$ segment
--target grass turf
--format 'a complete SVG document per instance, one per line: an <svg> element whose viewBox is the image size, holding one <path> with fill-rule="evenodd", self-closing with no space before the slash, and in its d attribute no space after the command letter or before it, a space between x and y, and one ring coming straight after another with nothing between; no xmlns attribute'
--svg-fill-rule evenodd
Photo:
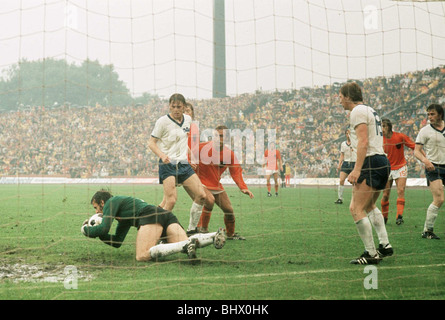
<svg viewBox="0 0 445 320"><path fill-rule="evenodd" d="M368 274L364 266L349 265L349 261L362 253L364 249L348 209L351 191L346 187L344 205L334 204L337 190L333 187L301 187L280 189L278 197L268 197L264 187L252 187L254 199L240 193L236 187L225 187L234 207L236 218L236 231L247 237L246 241L230 240L222 250L216 250L211 246L198 250L199 264L189 264L184 254L173 255L156 262L141 263L135 261L134 243L137 229L131 229L124 244L119 250L103 244L100 240L87 238L80 233L81 222L94 213L90 200L94 192L104 186L90 185L0 185L1 210L0 239L0 299L68 299L87 300L94 299L209 300L296 300L311 299L330 300L445 299L445 240L429 240L421 238L426 209L432 198L428 189L420 188L406 190L405 223L398 227L395 223L396 192L391 192L390 217L387 227L390 241L395 251L394 256L386 258L376 268L375 289L365 289ZM158 204L162 198L162 189L158 186L126 185L108 186L115 195L127 195L141 198L149 203ZM187 227L191 200L182 188L178 188L178 201L174 210L183 226ZM224 224L221 210L215 206L210 224L211 231ZM66 266L74 266L77 271L77 288L67 289L70 274L66 270ZM443 238L445 229L444 216L440 211L435 228L436 233Z"/></svg>

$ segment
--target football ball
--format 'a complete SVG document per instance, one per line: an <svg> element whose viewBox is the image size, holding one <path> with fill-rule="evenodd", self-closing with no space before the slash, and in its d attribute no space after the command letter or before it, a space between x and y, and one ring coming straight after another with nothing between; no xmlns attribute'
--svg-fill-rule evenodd
<svg viewBox="0 0 445 320"><path fill-rule="evenodd" d="M101 224L102 220L102 214L95 214L89 218L88 222L88 226L92 227L93 226L97 226L97 225Z"/></svg>

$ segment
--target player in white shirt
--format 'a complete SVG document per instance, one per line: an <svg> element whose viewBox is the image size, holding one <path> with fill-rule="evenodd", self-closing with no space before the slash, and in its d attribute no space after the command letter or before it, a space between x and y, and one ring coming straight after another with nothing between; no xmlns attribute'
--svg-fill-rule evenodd
<svg viewBox="0 0 445 320"><path fill-rule="evenodd" d="M363 104L363 98L361 88L354 82L344 84L340 90L340 100L345 110L350 110L350 123L352 147L357 151L357 157L354 168L348 176L348 181L354 186L350 206L350 210L360 236L365 247L365 252L358 258L351 261L352 264L376 264L380 262L382 257L393 255L393 249L389 242L382 213L375 205L382 189L384 189L390 172L390 164L383 150L383 137L380 118L372 108ZM373 238L373 226L379 238L379 246L376 250Z"/></svg>
<svg viewBox="0 0 445 320"><path fill-rule="evenodd" d="M169 114L162 116L157 120L149 141L149 148L160 158L159 163L159 171L160 183L163 184L164 194L164 199L162 203L162 208L171 211L174 207L177 200L177 193L176 186L181 185L186 189L188 193L194 195L194 200L190 212L191 220L196 221L196 225L198 224L206 196L205 191L199 178L188 161L188 134L190 130L192 118L188 115L184 114L184 110L186 103L185 98L180 94L176 93L171 96L169 100Z"/></svg>
<svg viewBox="0 0 445 320"><path fill-rule="evenodd" d="M343 204L343 198L344 184L346 179L349 174L353 169L355 165L356 157L356 151L352 147L350 137L350 132L349 128L345 130L345 135L347 140L342 142L340 148L340 157L339 162L337 168L337 172L340 171L340 179L338 189L338 198L335 204Z"/></svg>
<svg viewBox="0 0 445 320"><path fill-rule="evenodd" d="M428 124L420 130L416 139L416 144L414 153L415 157L425 165L425 172L433 198L432 202L428 208L427 211L422 238L433 239L440 239L433 231L438 212L444 201L444 194L443 189L445 178L445 136L444 111L442 106L438 104L431 104L427 109Z"/></svg>

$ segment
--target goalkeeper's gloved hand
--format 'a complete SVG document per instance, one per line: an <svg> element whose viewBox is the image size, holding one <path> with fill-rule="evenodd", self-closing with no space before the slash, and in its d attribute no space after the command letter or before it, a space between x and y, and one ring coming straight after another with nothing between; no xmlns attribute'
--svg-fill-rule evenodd
<svg viewBox="0 0 445 320"><path fill-rule="evenodd" d="M85 228L87 227L88 221L90 219L86 219L83 223L81 229L82 234L85 234L83 235L88 236L86 231Z"/></svg>

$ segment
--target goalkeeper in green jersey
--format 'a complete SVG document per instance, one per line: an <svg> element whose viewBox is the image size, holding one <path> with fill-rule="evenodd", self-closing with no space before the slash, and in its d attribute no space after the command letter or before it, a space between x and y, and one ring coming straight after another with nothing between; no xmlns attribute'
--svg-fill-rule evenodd
<svg viewBox="0 0 445 320"><path fill-rule="evenodd" d="M92 198L91 203L97 214L102 214L102 222L95 226L89 226L87 219L83 224L80 231L86 236L93 238L99 237L103 242L116 248L121 246L131 226L138 229L136 241L136 261L147 261L158 258L181 252L187 254L190 259L196 259L196 248L200 248L213 244L216 249L220 249L224 246L226 238L225 231L220 228L217 232L202 234L195 234L191 237L187 237L186 233L173 213L156 206L150 205L143 200L127 196L113 196L109 191L101 190L94 194ZM112 223L115 218L118 222L114 236L109 233ZM166 243L157 244L162 238Z"/></svg>

